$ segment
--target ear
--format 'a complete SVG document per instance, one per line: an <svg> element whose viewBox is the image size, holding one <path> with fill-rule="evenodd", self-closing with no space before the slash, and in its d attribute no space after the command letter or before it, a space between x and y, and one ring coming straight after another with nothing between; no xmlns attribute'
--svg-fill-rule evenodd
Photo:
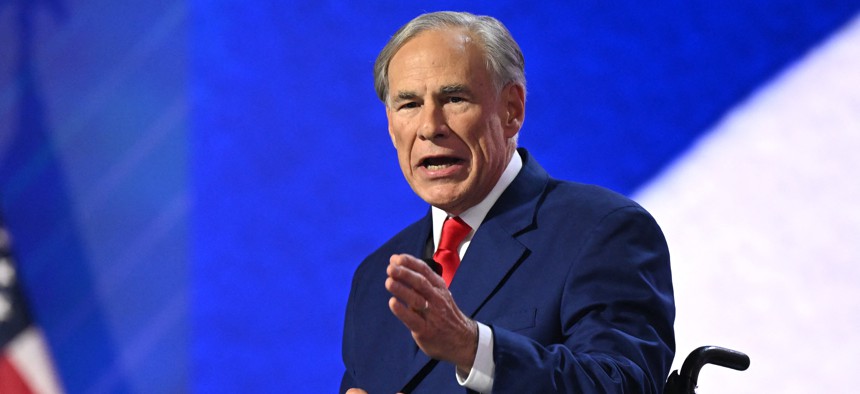
<svg viewBox="0 0 860 394"><path fill-rule="evenodd" d="M503 118L503 126L505 130L505 134L506 138L510 138L517 134L522 126L525 114L525 89L520 83L511 83L505 87L501 93L501 98L503 102L506 113L506 117Z"/></svg>

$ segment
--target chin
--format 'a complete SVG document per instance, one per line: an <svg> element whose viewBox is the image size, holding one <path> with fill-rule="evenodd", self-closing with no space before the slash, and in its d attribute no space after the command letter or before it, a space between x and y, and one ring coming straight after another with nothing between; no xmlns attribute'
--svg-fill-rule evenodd
<svg viewBox="0 0 860 394"><path fill-rule="evenodd" d="M449 196L437 193L429 193L420 197L429 204L439 208L444 209L453 205L456 203L456 199L452 198Z"/></svg>
<svg viewBox="0 0 860 394"><path fill-rule="evenodd" d="M436 198L434 199L425 199L424 201L433 206L443 210L443 211L455 214L459 214L459 212L453 212L462 202L456 199L450 198Z"/></svg>
<svg viewBox="0 0 860 394"><path fill-rule="evenodd" d="M440 208L456 206L458 204L462 201L463 193L463 187L462 183L457 183L451 182L445 184L429 185L422 188L413 188L413 191L423 200L429 204Z"/></svg>
<svg viewBox="0 0 860 394"><path fill-rule="evenodd" d="M451 206L452 202L450 200L441 198L423 198L424 201L433 206L443 209L445 209Z"/></svg>

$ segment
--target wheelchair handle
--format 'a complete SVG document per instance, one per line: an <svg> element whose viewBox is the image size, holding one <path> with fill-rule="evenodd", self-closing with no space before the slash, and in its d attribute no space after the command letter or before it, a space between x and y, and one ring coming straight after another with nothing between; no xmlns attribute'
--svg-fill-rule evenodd
<svg viewBox="0 0 860 394"><path fill-rule="evenodd" d="M665 382L664 389L665 394L695 394L699 372L704 365L709 364L713 364L741 371L746 370L750 364L750 358L745 354L737 351L716 346L703 346L696 349L689 354L684 361L680 372L677 370L673 371Z"/></svg>
<svg viewBox="0 0 860 394"><path fill-rule="evenodd" d="M707 364L712 364L740 371L746 370L750 364L750 357L741 352L716 346L703 346L694 350L685 360L680 371L680 375L685 378L695 387L696 385L699 373L702 367Z"/></svg>

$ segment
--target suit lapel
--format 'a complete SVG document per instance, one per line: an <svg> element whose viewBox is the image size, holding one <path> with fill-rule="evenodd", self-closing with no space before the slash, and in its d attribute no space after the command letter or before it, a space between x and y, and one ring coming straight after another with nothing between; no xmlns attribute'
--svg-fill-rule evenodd
<svg viewBox="0 0 860 394"><path fill-rule="evenodd" d="M480 309L504 283L505 279L513 272L528 250L516 237L533 227L537 209L548 180L547 174L528 154L525 150L521 149L524 164L520 173L492 208L476 233L451 284L450 289L458 306L467 316L474 317Z"/></svg>
<svg viewBox="0 0 860 394"><path fill-rule="evenodd" d="M479 308L493 293L496 288L502 285L505 277L514 267L526 251L525 247L521 244L505 229L495 223L481 224L479 231L475 236L449 288L458 306L467 316L474 317Z"/></svg>

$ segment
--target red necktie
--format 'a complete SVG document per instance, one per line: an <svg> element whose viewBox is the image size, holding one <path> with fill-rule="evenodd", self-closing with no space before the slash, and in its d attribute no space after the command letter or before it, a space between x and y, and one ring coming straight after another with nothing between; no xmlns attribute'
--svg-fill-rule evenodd
<svg viewBox="0 0 860 394"><path fill-rule="evenodd" d="M434 254L433 259L442 266L442 276L447 286L449 286L460 263L460 259L458 251L459 246L465 238L471 231L471 227L464 222L458 217L454 217L444 220L438 249Z"/></svg>

